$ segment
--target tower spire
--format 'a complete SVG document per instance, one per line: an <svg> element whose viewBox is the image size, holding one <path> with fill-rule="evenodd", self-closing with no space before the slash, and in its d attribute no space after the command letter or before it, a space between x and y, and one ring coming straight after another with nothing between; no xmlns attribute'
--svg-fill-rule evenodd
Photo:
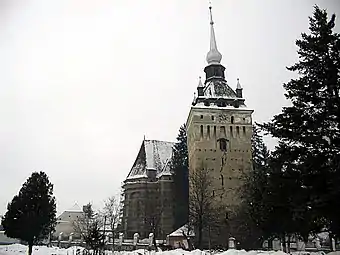
<svg viewBox="0 0 340 255"><path fill-rule="evenodd" d="M209 7L210 17L210 50L207 55L206 59L209 65L210 64L220 64L222 57L221 53L218 51L217 46L215 35L213 18L212 17L212 9L211 2Z"/></svg>

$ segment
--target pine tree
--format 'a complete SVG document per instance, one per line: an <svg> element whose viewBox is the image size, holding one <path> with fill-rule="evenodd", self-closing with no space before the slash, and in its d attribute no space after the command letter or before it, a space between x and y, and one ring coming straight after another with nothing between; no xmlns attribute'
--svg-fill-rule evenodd
<svg viewBox="0 0 340 255"><path fill-rule="evenodd" d="M172 169L174 184L174 229L177 229L182 226L188 222L188 206L189 196L188 163L187 137L186 132L186 126L184 123L180 128L176 143L175 144L173 150L171 169Z"/></svg>
<svg viewBox="0 0 340 255"><path fill-rule="evenodd" d="M244 202L241 207L241 215L247 215L245 225L249 225L254 233L247 241L253 243L250 245L257 245L258 243L262 243L263 239L269 235L273 231L269 230L269 226L272 226L270 222L272 215L269 215L269 204L267 200L269 178L269 166L268 168L270 154L261 134L261 131L257 125L253 125L252 141L252 156L253 170L245 176L244 194Z"/></svg>
<svg viewBox="0 0 340 255"><path fill-rule="evenodd" d="M6 214L3 218L2 223L6 235L12 238L17 238L28 243L29 248L28 253L30 255L32 252L32 246L47 238L54 229L56 221L56 207L55 198L53 195L53 186L50 182L47 175L43 172L34 172L23 185L19 192L8 205Z"/></svg>
<svg viewBox="0 0 340 255"><path fill-rule="evenodd" d="M280 144L276 150L276 162L281 162L281 178L287 175L295 179L296 190L292 187L291 192L295 191L295 194L288 193L296 199L288 205L292 207L294 219L304 228L301 236L318 229L319 224L326 219L328 228L332 234L339 235L340 227L338 217L340 213L338 197L340 197L339 183L340 179L339 159L340 145L340 99L339 95L340 83L340 36L333 31L335 24L335 14L328 21L327 12L315 6L313 15L310 19L310 34L302 33L302 38L296 41L298 48L299 61L287 70L298 73L298 78L294 79L283 85L287 92L284 96L291 101L291 106L283 108L282 112L274 117L270 122L261 126L274 137L279 138Z"/></svg>
<svg viewBox="0 0 340 255"><path fill-rule="evenodd" d="M266 145L263 140L263 137L261 136L261 132L260 128L256 125L253 125L253 129L251 141L252 145L252 151L253 169L257 169L265 167L268 163L269 153L269 151Z"/></svg>

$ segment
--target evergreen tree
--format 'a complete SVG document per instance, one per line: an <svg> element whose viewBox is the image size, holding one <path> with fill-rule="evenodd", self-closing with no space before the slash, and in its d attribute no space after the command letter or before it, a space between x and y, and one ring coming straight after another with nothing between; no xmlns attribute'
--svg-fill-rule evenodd
<svg viewBox="0 0 340 255"><path fill-rule="evenodd" d="M270 193L268 189L269 179L269 166L268 168L270 154L261 134L261 131L257 125L253 125L253 131L251 140L252 144L252 156L253 170L244 177L246 181L243 188L244 202L241 207L241 214L249 216L247 224L252 227L253 236L250 238L253 244L251 245L257 245L258 243L262 243L263 239L268 236L271 231L267 227L272 226L269 222L271 215L269 215L269 205L267 199L267 194Z"/></svg>
<svg viewBox="0 0 340 255"><path fill-rule="evenodd" d="M335 14L328 21L327 12L315 6L313 15L310 19L310 34L302 33L302 38L296 41L298 48L299 61L287 69L298 74L298 78L294 79L283 85L287 92L284 96L291 101L291 106L283 108L282 112L274 117L269 123L265 123L262 128L267 131L274 137L278 138L280 143L275 152L276 156L275 161L280 163L282 167L279 172L281 180L287 176L291 179L289 185L293 185L291 191L284 197L294 197L293 201L288 201L293 213L292 217L302 226L304 233L299 234L306 236L307 232L316 231L319 225L326 220L328 228L332 234L339 235L340 230L338 216L340 212L339 206L340 188L339 184L340 178L339 160L340 144L340 99L339 95L340 83L340 36L333 31L335 24Z"/></svg>
<svg viewBox="0 0 340 255"><path fill-rule="evenodd" d="M8 237L20 239L28 243L29 249L28 254L31 255L33 245L38 243L42 240L46 239L54 229L56 221L56 207L55 198L53 195L53 186L50 182L47 175L43 172L34 172L23 185L19 192L8 205L6 214L4 216L2 222L5 232Z"/></svg>
<svg viewBox="0 0 340 255"><path fill-rule="evenodd" d="M269 151L266 145L263 140L263 137L261 136L261 132L260 128L256 125L253 125L253 129L251 141L252 145L252 153L253 165L253 169L257 169L262 168L267 166L268 162L269 155Z"/></svg>
<svg viewBox="0 0 340 255"><path fill-rule="evenodd" d="M187 137L186 132L186 126L184 123L180 128L176 143L174 145L172 158L171 169L173 174L174 186L174 229L177 229L182 226L188 222L188 206L189 196L188 163Z"/></svg>

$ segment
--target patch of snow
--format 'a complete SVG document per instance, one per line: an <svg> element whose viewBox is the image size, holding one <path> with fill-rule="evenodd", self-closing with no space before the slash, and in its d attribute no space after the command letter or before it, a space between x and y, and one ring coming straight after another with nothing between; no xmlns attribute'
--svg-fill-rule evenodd
<svg viewBox="0 0 340 255"><path fill-rule="evenodd" d="M157 251L159 252L151 251L151 252L141 249L136 250L132 251L113 252L107 250L105 254L112 255L134 255L138 254L161 255L208 255L212 254L216 255L288 255L281 251L252 251L238 250L232 249L225 251L212 251L212 253L208 251L202 251L197 249L192 251L187 251L182 249L178 249L166 251ZM51 255L55 254L62 255L75 255L77 250L83 251L84 248L78 246L74 246L67 249L60 248L56 247L38 246L34 246L32 254L35 255ZM27 246L19 244L15 244L9 245L0 246L0 255L20 255L27 254L28 250ZM333 252L328 255L339 255L339 252ZM300 254L304 254L303 252Z"/></svg>
<svg viewBox="0 0 340 255"><path fill-rule="evenodd" d="M32 255L51 255L55 254L62 255L71 255L76 254L76 250L78 250L78 248L81 252L84 248L77 246L79 247L71 247L67 249L62 249L57 247L37 246L33 246ZM10 245L0 246L0 254L3 255L17 255L28 254L28 246L23 245L19 244L14 244Z"/></svg>

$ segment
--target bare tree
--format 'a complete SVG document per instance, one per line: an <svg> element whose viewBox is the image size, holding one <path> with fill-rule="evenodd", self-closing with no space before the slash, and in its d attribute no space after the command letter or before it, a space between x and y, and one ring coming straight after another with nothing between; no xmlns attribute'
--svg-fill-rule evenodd
<svg viewBox="0 0 340 255"><path fill-rule="evenodd" d="M156 200L152 202L149 201L147 213L145 215L144 222L149 226L150 232L154 234L153 244L156 250L157 250L157 245L156 240L158 236L158 230L161 226L160 227L161 219L164 210L164 206L160 204L160 202Z"/></svg>
<svg viewBox="0 0 340 255"><path fill-rule="evenodd" d="M110 230L109 230L112 234L113 239L112 250L114 250L114 239L116 235L117 228L121 218L121 211L122 205L121 201L116 198L115 196L110 196L105 202L105 204L102 213L108 223L110 227Z"/></svg>
<svg viewBox="0 0 340 255"><path fill-rule="evenodd" d="M203 232L205 229L209 229L209 235L210 233L210 226L215 225L218 218L218 214L216 206L214 204L214 193L212 181L212 177L209 173L207 169L202 166L202 167L196 169L192 172L190 172L189 181L189 220L195 230L197 245L198 248L202 248Z"/></svg>
<svg viewBox="0 0 340 255"><path fill-rule="evenodd" d="M85 241L87 248L92 249L94 250L95 254L98 254L99 250L104 246L104 235L101 233L102 219L99 214L97 214L93 211L92 206L90 203L89 204L85 206L84 214L81 215L73 224L73 225L75 232L79 233L84 241Z"/></svg>

